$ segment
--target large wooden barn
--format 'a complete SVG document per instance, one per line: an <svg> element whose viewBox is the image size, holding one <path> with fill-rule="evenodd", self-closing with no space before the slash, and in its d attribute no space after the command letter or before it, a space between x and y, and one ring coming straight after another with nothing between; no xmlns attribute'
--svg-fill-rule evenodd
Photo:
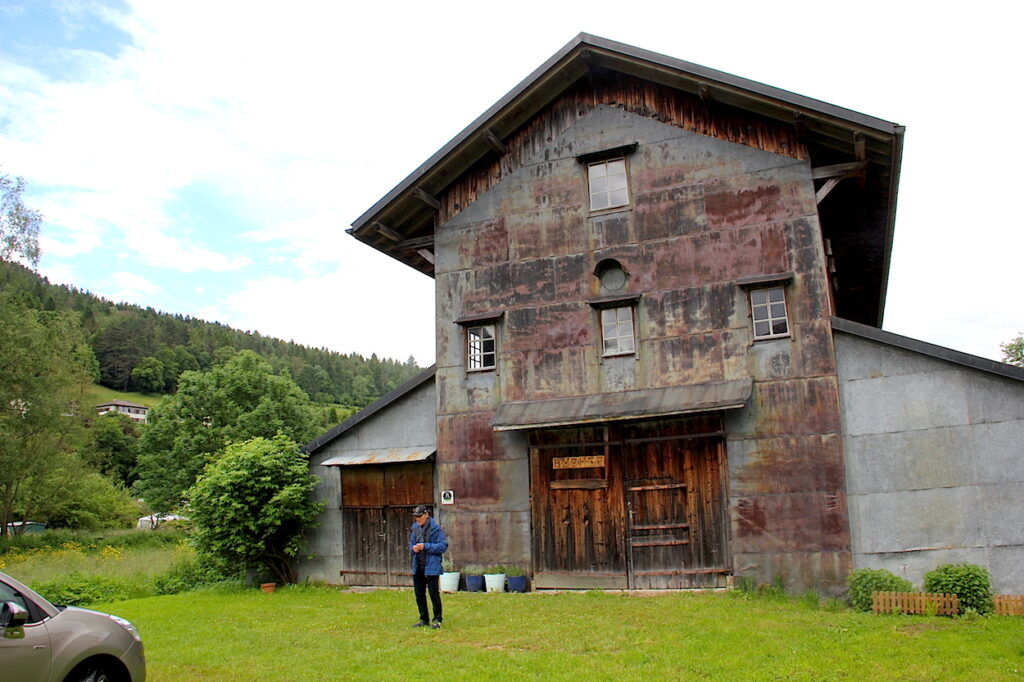
<svg viewBox="0 0 1024 682"><path fill-rule="evenodd" d="M448 532L456 564L516 564L528 571L535 588L679 588L729 585L737 575L836 594L854 566L886 567L915 580L939 563L969 560L990 567L1000 588L1024 590L1024 370L882 332L904 129L896 124L641 49L581 33L354 222L352 236L435 279L437 365L306 446L327 508L301 573L332 583L408 585L407 531L411 506L429 503Z"/></svg>

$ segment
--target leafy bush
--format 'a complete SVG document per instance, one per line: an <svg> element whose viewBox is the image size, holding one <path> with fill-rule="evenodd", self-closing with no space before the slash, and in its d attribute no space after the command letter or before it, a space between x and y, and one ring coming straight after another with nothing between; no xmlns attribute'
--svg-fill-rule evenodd
<svg viewBox="0 0 1024 682"><path fill-rule="evenodd" d="M208 465L189 493L196 546L203 552L227 564L254 570L281 584L295 582L294 561L303 545L303 531L314 524L323 504L312 500L310 495L318 480L309 473L308 461L293 441L280 434L271 439L257 438L241 443L228 445L221 456Z"/></svg>
<svg viewBox="0 0 1024 682"><path fill-rule="evenodd" d="M127 599L137 596L136 591L128 582L107 576L97 575L89 575L79 572L73 572L56 579L37 583L31 587L53 604L80 606L102 601L114 601Z"/></svg>
<svg viewBox="0 0 1024 682"><path fill-rule="evenodd" d="M969 608L984 616L993 610L993 591L988 570L980 566L967 563L943 565L927 573L924 580L924 588L926 592L934 593L957 594L961 613L966 613Z"/></svg>
<svg viewBox="0 0 1024 682"><path fill-rule="evenodd" d="M905 592L913 590L910 582L884 569L857 569L851 573L847 580L851 605L856 609L863 611L870 611L872 607L872 593L876 591Z"/></svg>
<svg viewBox="0 0 1024 682"><path fill-rule="evenodd" d="M240 573L233 575L208 557L193 554L179 557L167 572L157 577L154 582L154 589L158 595L172 594L189 591L205 586L235 581L241 583L242 577Z"/></svg>

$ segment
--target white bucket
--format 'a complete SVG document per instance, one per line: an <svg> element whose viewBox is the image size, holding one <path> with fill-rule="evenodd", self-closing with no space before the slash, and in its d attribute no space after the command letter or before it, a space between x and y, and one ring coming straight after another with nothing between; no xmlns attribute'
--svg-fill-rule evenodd
<svg viewBox="0 0 1024 682"><path fill-rule="evenodd" d="M487 592L504 592L505 588L506 574L485 574L484 577Z"/></svg>
<svg viewBox="0 0 1024 682"><path fill-rule="evenodd" d="M439 578L439 587L442 592L453 593L458 591L460 576L460 572L443 572Z"/></svg>

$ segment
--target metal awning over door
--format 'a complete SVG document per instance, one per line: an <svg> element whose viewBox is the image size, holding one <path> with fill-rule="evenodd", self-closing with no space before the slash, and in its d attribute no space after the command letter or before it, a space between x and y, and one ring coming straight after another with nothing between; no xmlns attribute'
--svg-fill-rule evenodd
<svg viewBox="0 0 1024 682"><path fill-rule="evenodd" d="M491 422L496 431L530 429L593 424L616 421L667 417L740 408L748 403L752 390L752 379L620 392L533 401L506 401L501 404Z"/></svg>

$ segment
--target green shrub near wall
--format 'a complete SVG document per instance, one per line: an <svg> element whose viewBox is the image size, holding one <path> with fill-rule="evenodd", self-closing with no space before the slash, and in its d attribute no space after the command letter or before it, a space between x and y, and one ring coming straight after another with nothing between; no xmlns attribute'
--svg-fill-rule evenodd
<svg viewBox="0 0 1024 682"><path fill-rule="evenodd" d="M924 591L932 593L957 594L962 613L969 609L983 615L993 612L993 590L989 573L984 567L968 563L942 565L926 574L924 581Z"/></svg>
<svg viewBox="0 0 1024 682"><path fill-rule="evenodd" d="M857 569L850 574L848 578L849 594L851 605L856 609L863 611L872 611L872 593L876 591L903 592L913 591L912 584L907 580L895 575L886 569Z"/></svg>

